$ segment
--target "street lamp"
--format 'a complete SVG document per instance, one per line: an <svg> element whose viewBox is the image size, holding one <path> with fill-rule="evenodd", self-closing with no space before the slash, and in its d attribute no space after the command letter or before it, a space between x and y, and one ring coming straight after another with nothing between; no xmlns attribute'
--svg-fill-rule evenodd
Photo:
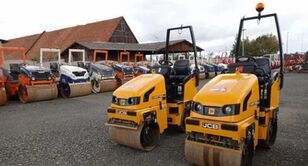
<svg viewBox="0 0 308 166"><path fill-rule="evenodd" d="M242 45L242 56L244 56L244 43L245 37L244 33L246 29L244 27L242 30L243 34L242 38L243 36L242 42L243 40Z"/></svg>

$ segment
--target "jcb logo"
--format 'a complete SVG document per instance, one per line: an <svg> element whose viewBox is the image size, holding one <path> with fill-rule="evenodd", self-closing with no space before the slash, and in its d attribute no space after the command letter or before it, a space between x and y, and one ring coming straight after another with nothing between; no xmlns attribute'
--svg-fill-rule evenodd
<svg viewBox="0 0 308 166"><path fill-rule="evenodd" d="M204 123L201 125L205 128L212 129L216 129L217 130L219 128L217 124L208 123Z"/></svg>
<svg viewBox="0 0 308 166"><path fill-rule="evenodd" d="M122 115L126 115L128 113L125 111L121 110L117 112Z"/></svg>

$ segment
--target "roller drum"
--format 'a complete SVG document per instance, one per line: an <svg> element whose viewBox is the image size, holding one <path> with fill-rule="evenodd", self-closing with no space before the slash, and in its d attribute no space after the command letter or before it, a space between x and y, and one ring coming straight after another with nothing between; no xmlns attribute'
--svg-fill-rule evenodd
<svg viewBox="0 0 308 166"><path fill-rule="evenodd" d="M69 97L72 97L83 96L91 94L92 89L91 84L90 82L86 82L88 83L83 83L69 84L70 93Z"/></svg>
<svg viewBox="0 0 308 166"><path fill-rule="evenodd" d="M58 90L56 85L54 84L46 84L44 85L28 85L19 87L19 92L18 94L21 101L21 102L25 103L37 101L48 100L57 98L58 94Z"/></svg>
<svg viewBox="0 0 308 166"><path fill-rule="evenodd" d="M202 80L206 78L204 77L206 77L204 72L199 74L199 79Z"/></svg>
<svg viewBox="0 0 308 166"><path fill-rule="evenodd" d="M200 143L197 143L186 140L185 143L185 159L191 163L202 166L202 165L209 166L219 165L222 166L240 166L241 164L241 159L242 155L241 151L222 148L209 145Z"/></svg>
<svg viewBox="0 0 308 166"><path fill-rule="evenodd" d="M126 77L128 78L121 79L121 83L122 85L131 80L132 79L134 78L132 77Z"/></svg>
<svg viewBox="0 0 308 166"><path fill-rule="evenodd" d="M6 91L4 87L3 87L1 88L0 89L0 106L2 106L6 104L7 102L7 98Z"/></svg>
<svg viewBox="0 0 308 166"><path fill-rule="evenodd" d="M112 140L117 143L120 144L130 147L146 151L150 151L156 146L158 142L160 137L159 128L150 128L153 130L145 132L145 128L146 129L143 124L136 129L130 129L112 126L109 127L109 133ZM146 133L148 134L147 136ZM147 133L152 133L150 134Z"/></svg>
<svg viewBox="0 0 308 166"><path fill-rule="evenodd" d="M112 91L116 89L117 87L117 83L116 79L110 79L106 80L101 80L100 83L100 91L103 92Z"/></svg>

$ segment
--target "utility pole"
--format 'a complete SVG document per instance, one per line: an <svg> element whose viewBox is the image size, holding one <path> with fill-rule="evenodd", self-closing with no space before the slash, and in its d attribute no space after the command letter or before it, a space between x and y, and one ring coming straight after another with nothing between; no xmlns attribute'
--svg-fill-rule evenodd
<svg viewBox="0 0 308 166"><path fill-rule="evenodd" d="M244 33L246 29L242 29L243 33L243 37L242 42L243 40L242 45L242 56L246 56L244 54L244 45L245 37Z"/></svg>

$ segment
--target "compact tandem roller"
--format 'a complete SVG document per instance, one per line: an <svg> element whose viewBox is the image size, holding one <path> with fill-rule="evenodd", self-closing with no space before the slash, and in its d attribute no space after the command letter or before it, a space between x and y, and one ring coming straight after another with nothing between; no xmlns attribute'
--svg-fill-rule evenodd
<svg viewBox="0 0 308 166"><path fill-rule="evenodd" d="M89 76L89 74L86 69L80 67L69 65L63 65L61 62L61 57L60 53L61 53L60 49L45 48L41 48L40 53L40 65L49 67L53 74L55 75L56 79L57 87L61 96L65 98L68 98L82 96L91 94L91 84ZM44 62L44 56L47 56L47 53L49 53L49 56L56 56L57 60L53 62L51 61Z"/></svg>
<svg viewBox="0 0 308 166"><path fill-rule="evenodd" d="M251 165L254 152L257 145L269 148L273 145L276 139L280 91L283 85L283 65L280 66L280 71L271 70L270 60L264 57L256 58L245 56L241 56L238 54L240 39L244 21L271 17L275 18L276 25L279 44L280 62L283 63L281 40L277 16L276 14L260 15L263 8L263 4L257 4L257 10L260 14L255 17L250 17L241 19L237 42L236 59L236 63L229 65L227 74L217 76L205 85L196 95L193 99L192 106L192 111L190 115L186 120L186 131L188 135L185 142L185 156L188 161L197 165L221 165L226 166L247 165Z"/></svg>
<svg viewBox="0 0 308 166"><path fill-rule="evenodd" d="M92 92L95 93L111 91L113 91L118 87L119 83L115 77L115 73L113 68L110 66L108 66L108 51L104 50L94 50L93 56L92 59L92 63L90 64L89 71L91 82L92 88ZM104 56L103 60L98 61L98 56L100 56L102 55Z"/></svg>
<svg viewBox="0 0 308 166"><path fill-rule="evenodd" d="M0 70L2 71L1 74L2 85L5 84L5 88L6 94L4 94L3 86L1 92L1 97L3 97L2 101L6 101L5 97L16 96L17 94L21 102L26 103L35 101L48 100L53 99L57 97L58 93L55 81L55 79L52 74L51 71L45 68L26 64L26 57L24 48L16 47L0 47L0 54L1 60L0 62L2 67ZM21 59L22 63L16 62L19 60L11 61L5 61L4 53L8 52L13 52L21 54ZM7 65L7 69L3 66Z"/></svg>
<svg viewBox="0 0 308 166"><path fill-rule="evenodd" d="M159 61L160 65L154 69L154 74L144 74L134 78L123 85L114 91L111 105L107 111L108 115L108 121L106 124L109 128L110 137L114 141L120 144L147 151L152 150L158 142L161 134L170 126L176 126L183 129L185 128L185 117L189 116L190 104L193 97L197 93L198 79L198 67L196 58L197 52L192 27L190 26L184 27L172 28L167 30L166 52L163 60ZM195 63L196 69L192 73L190 67L189 60L179 60L175 62L173 67L172 62L168 61L168 52L170 31L175 30L181 30L189 28L193 44Z"/></svg>

